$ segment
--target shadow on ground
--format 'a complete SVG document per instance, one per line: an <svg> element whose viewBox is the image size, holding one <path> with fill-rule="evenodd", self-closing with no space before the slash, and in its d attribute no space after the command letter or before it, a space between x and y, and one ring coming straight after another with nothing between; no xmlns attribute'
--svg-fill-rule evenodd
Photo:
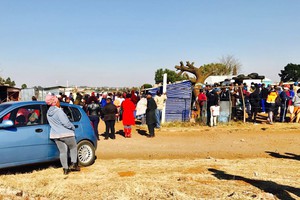
<svg viewBox="0 0 300 200"><path fill-rule="evenodd" d="M119 130L115 133L121 136L125 137L125 134L123 130Z"/></svg>
<svg viewBox="0 0 300 200"><path fill-rule="evenodd" d="M300 189L298 188L293 187L285 185L278 184L272 181L268 181L251 179L244 177L236 175L229 174L224 171L219 170L212 168L207 169L211 172L213 172L213 176L221 180L236 180L243 181L252 185L264 191L264 192L273 194L275 196L280 199L289 200L294 200L294 199L289 193L289 192L294 194L299 197L300 197Z"/></svg>
<svg viewBox="0 0 300 200"><path fill-rule="evenodd" d="M300 161L300 155L295 154L291 153L289 153L281 154L276 152L264 151L267 153L271 156L277 158L291 159Z"/></svg>
<svg viewBox="0 0 300 200"><path fill-rule="evenodd" d="M0 171L0 175L11 175L20 174L31 173L35 171L38 171L46 169L50 167L55 168L61 168L61 166L60 161L56 161L52 162L39 164L35 164L23 166L17 167L13 167L2 169Z"/></svg>
<svg viewBox="0 0 300 200"><path fill-rule="evenodd" d="M138 129L136 129L137 133L143 136L147 136L148 135L146 130Z"/></svg>

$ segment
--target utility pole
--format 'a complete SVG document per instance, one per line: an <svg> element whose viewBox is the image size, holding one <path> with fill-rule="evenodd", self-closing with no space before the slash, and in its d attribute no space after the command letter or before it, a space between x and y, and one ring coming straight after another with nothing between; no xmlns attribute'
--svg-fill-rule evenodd
<svg viewBox="0 0 300 200"><path fill-rule="evenodd" d="M166 72L163 76L163 93L164 95L167 91L167 74ZM166 122L165 121L166 109L166 103L164 103L164 107L162 111L162 123Z"/></svg>

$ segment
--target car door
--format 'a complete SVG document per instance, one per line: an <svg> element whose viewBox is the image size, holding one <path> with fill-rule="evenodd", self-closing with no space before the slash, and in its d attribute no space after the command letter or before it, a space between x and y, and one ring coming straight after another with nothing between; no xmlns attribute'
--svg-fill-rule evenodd
<svg viewBox="0 0 300 200"><path fill-rule="evenodd" d="M61 106L63 110L71 122L74 124L75 128L75 137L78 143L78 136L83 132L82 130L82 126L80 122L79 122L81 117L80 113L77 109L70 106L61 105L63 106Z"/></svg>
<svg viewBox="0 0 300 200"><path fill-rule="evenodd" d="M9 128L3 129L0 130L0 165L5 166L11 166L45 161L49 160L49 149L53 148L53 142L50 141L49 136L49 125L45 123L45 119L41 105L32 105L22 106L15 109L4 115L3 119L4 118L8 119L13 121L14 126ZM35 119L36 120L31 119L33 114Z"/></svg>
<svg viewBox="0 0 300 200"><path fill-rule="evenodd" d="M59 151L55 142L51 139L48 140L48 156L49 160L53 160L59 158ZM48 138L50 138L50 127L49 123L47 119L47 112L49 107L46 105L42 105L42 108L43 120L44 118L43 123L45 126L45 130L47 130L48 136Z"/></svg>

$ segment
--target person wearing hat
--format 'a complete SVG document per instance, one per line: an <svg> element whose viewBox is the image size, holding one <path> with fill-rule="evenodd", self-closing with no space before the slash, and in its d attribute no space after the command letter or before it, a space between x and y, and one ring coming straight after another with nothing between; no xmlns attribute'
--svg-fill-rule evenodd
<svg viewBox="0 0 300 200"><path fill-rule="evenodd" d="M77 144L75 138L75 127L70 121L67 116L64 112L60 107L60 102L58 98L54 95L48 93L45 100L46 104L50 106L47 112L47 119L49 123L50 127L50 139L54 140L59 150L60 154L60 161L63 168L63 172L66 176L70 171L81 171L77 163ZM71 163L70 167L68 164L68 150L70 151Z"/></svg>
<svg viewBox="0 0 300 200"><path fill-rule="evenodd" d="M107 102L106 101L107 96L108 98L108 93L106 92L105 91L102 95L101 101L99 103L102 110L105 106Z"/></svg>
<svg viewBox="0 0 300 200"><path fill-rule="evenodd" d="M156 120L156 116L155 114L157 107L156 103L152 97L152 95L149 91L146 96L147 100L146 118L146 123L148 127L148 130L149 134L150 135L146 136L150 138L155 137L155 130L154 130L156 126L157 121Z"/></svg>
<svg viewBox="0 0 300 200"><path fill-rule="evenodd" d="M95 92L93 92L92 91L91 96L89 96L87 100L87 104L91 104L93 101L97 104L99 104L99 100L95 94Z"/></svg>

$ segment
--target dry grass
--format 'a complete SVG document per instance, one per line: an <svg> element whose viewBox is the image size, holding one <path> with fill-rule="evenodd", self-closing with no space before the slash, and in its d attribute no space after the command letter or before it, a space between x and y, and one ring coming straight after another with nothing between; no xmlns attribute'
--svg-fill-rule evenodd
<svg viewBox="0 0 300 200"><path fill-rule="evenodd" d="M228 123L219 123L217 127L218 127L218 130L230 131L231 132L235 130L241 131L258 130L278 131L298 130L300 127L300 123L276 123L272 125L267 124L263 123L258 126L253 125L253 123L245 123L241 121L232 121ZM198 123L186 122L167 122L162 125L163 129L162 131L175 132L187 132L185 131L191 132L199 130L204 131L202 130L206 131L215 130L212 128Z"/></svg>
<svg viewBox="0 0 300 200"><path fill-rule="evenodd" d="M0 199L123 199L220 199L277 199L300 198L300 190L299 186L300 174L300 167L299 160L270 158L268 159L257 159L227 160L210 158L206 159L185 160L181 159L163 160L98 160L94 165L87 168L83 168L81 172L72 173L67 176L63 175L61 168L54 168L52 167L28 173L20 173L9 175L2 175L0 187ZM7 190L8 187L13 190Z"/></svg>
<svg viewBox="0 0 300 200"><path fill-rule="evenodd" d="M299 142L298 132L300 124L277 123L273 125L262 124L258 126L246 123L233 122L228 124L221 124L216 128L197 125L189 126L175 123L168 126L164 124L163 128L157 132L157 138L149 139L134 132L133 138L129 140L118 136L117 140L99 141L98 157L94 165L84 168L79 172L72 173L67 176L63 175L61 168L53 166L23 167L13 171L1 170L0 195L0 200L8 199L25 200L33 199L38 200L55 199L62 199L66 200L81 199L92 200L97 199L138 200L161 199L179 200L200 199L253 199L257 200L280 199L300 199L300 154L298 146ZM108 158L116 154L115 159L103 159L103 154L108 154ZM215 156L219 156L216 160Z"/></svg>
<svg viewBox="0 0 300 200"><path fill-rule="evenodd" d="M162 125L164 127L170 128L174 128L189 127L199 127L199 123L189 122L185 122L175 121L173 122L167 122Z"/></svg>

